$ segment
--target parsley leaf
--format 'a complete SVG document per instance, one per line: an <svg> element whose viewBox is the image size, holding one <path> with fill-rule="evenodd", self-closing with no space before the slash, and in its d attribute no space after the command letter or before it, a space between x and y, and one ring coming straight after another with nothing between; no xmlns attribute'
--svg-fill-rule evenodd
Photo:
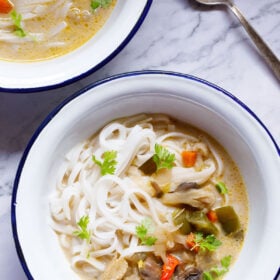
<svg viewBox="0 0 280 280"><path fill-rule="evenodd" d="M104 160L103 163L101 161L97 160L95 156L93 154L92 159L101 169L101 175L103 176L107 174L111 174L111 175L115 173L117 163L116 159L117 155L117 151L115 151L111 150L113 151L108 151L104 152L103 156L102 156Z"/></svg>
<svg viewBox="0 0 280 280"><path fill-rule="evenodd" d="M228 269L230 265L232 256L230 255L225 257L221 260L221 264L223 268L224 267L226 269Z"/></svg>
<svg viewBox="0 0 280 280"><path fill-rule="evenodd" d="M213 280L223 275L229 271L229 267L231 262L231 258L232 258L230 255L225 257L221 260L221 265L220 267L216 266L211 268L208 272L204 272L203 275L203 280Z"/></svg>
<svg viewBox="0 0 280 280"><path fill-rule="evenodd" d="M10 16L13 22L15 29L14 34L19 37L25 37L27 35L23 28L22 27L22 15L18 13L14 10L10 13Z"/></svg>
<svg viewBox="0 0 280 280"><path fill-rule="evenodd" d="M222 194L227 194L228 192L228 190L224 182L218 182L216 185L216 189Z"/></svg>
<svg viewBox="0 0 280 280"><path fill-rule="evenodd" d="M167 149L160 145L156 143L155 146L155 155L154 153L153 159L157 166L157 170L164 168L166 168L171 169L174 165L175 158L175 154L171 154Z"/></svg>
<svg viewBox="0 0 280 280"><path fill-rule="evenodd" d="M215 251L222 243L221 241L216 238L213 234L209 235L208 235L204 238L202 233L196 233L195 236L195 240L196 246L200 246L198 247L203 251L207 251L205 250L211 251Z"/></svg>
<svg viewBox="0 0 280 280"><path fill-rule="evenodd" d="M147 218L142 221L141 225L137 226L136 227L136 233L137 237L141 240L141 244L144 245L150 246L154 245L157 240L157 238L149 235L147 235L153 232L152 222L151 219Z"/></svg>
<svg viewBox="0 0 280 280"><path fill-rule="evenodd" d="M90 242L91 232L87 230L87 229L89 222L89 216L85 215L87 216L82 216L77 224L79 228L79 230L73 232L73 234L82 239L83 239L87 240L88 244Z"/></svg>
<svg viewBox="0 0 280 280"><path fill-rule="evenodd" d="M91 0L91 7L94 11L95 10L101 7L102 8L107 8L112 2L112 0Z"/></svg>
<svg viewBox="0 0 280 280"><path fill-rule="evenodd" d="M210 272L204 272L203 275L203 280L214 280L214 279L211 274Z"/></svg>

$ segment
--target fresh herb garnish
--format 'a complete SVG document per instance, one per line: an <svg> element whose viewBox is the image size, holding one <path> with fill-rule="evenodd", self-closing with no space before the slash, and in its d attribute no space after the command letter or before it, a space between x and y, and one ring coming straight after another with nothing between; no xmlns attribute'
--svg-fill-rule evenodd
<svg viewBox="0 0 280 280"><path fill-rule="evenodd" d="M101 169L101 175L103 176L107 174L111 174L111 175L115 173L117 163L116 159L117 155L117 151L113 151L105 151L102 157L104 159L103 162L100 161L96 159L96 158L93 154L92 159Z"/></svg>
<svg viewBox="0 0 280 280"><path fill-rule="evenodd" d="M137 237L141 240L141 244L144 245L150 246L154 245L157 240L157 238L150 235L153 231L152 220L148 218L145 218L139 226L136 226L136 233Z"/></svg>
<svg viewBox="0 0 280 280"><path fill-rule="evenodd" d="M79 230L73 232L73 234L82 239L83 239L87 240L88 244L90 242L91 232L87 229L89 222L89 216L85 215L87 216L82 216L77 224L79 228Z"/></svg>
<svg viewBox="0 0 280 280"><path fill-rule="evenodd" d="M27 35L23 28L22 27L22 15L18 13L14 10L10 13L10 16L13 22L15 29L14 34L19 37L25 37Z"/></svg>
<svg viewBox="0 0 280 280"><path fill-rule="evenodd" d="M229 271L229 267L231 262L231 258L232 258L230 255L225 257L221 260L221 266L217 267L219 266L212 267L210 270L203 273L203 280L213 280L223 275Z"/></svg>
<svg viewBox="0 0 280 280"><path fill-rule="evenodd" d="M153 159L157 166L157 170L164 168L171 169L174 165L175 158L175 154L171 154L167 149L160 145L156 143L155 146L155 154L153 155Z"/></svg>
<svg viewBox="0 0 280 280"><path fill-rule="evenodd" d="M222 194L227 194L228 192L228 190L225 184L226 183L220 182L219 181L216 185L216 189Z"/></svg>
<svg viewBox="0 0 280 280"><path fill-rule="evenodd" d="M112 0L91 0L91 7L94 11L95 10L101 7L102 8L107 8L112 2Z"/></svg>
<svg viewBox="0 0 280 280"><path fill-rule="evenodd" d="M219 240L212 234L205 237L204 237L202 233L195 233L195 235L194 240L195 244L193 248L191 248L191 250L195 248L195 247L199 247L200 249L200 250L204 251L208 250L209 251L214 251L223 243Z"/></svg>

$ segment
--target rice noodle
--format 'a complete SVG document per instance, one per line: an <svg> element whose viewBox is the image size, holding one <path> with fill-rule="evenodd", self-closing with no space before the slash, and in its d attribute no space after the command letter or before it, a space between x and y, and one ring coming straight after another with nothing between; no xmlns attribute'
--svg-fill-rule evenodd
<svg viewBox="0 0 280 280"><path fill-rule="evenodd" d="M0 17L0 42L3 42L20 44L33 41L42 42L42 41L46 42L59 34L67 27L66 19L68 12L72 5L72 0L59 0L55 1L51 0L43 0L37 1L29 0L15 0L13 2L15 6L16 12L21 15L22 19L21 22L23 29L27 21L32 20L40 20L40 18L46 15L50 15L56 18L56 24L52 26L47 32L30 32L26 30L28 36L22 37L18 37L14 32L14 23L11 17L6 16ZM57 46L62 45L63 42L57 41L53 41L52 44Z"/></svg>
<svg viewBox="0 0 280 280"><path fill-rule="evenodd" d="M157 115L153 116L139 115L132 118L116 121L107 125L94 137L76 146L67 154L66 158L58 172L58 179L56 193L51 197L50 208L52 219L51 226L59 234L61 242L64 248L72 248L71 263L75 270L86 273L92 277L97 277L105 268L107 263L116 255L124 257L131 256L138 252L149 252L154 251L154 246L142 245L135 233L135 229L145 217L150 217L153 221L157 231L161 233L162 239L162 244L158 246L160 255L164 246L165 234L174 232L179 228L173 225L171 214L174 208L165 204L144 190L150 186L143 186L143 183L137 184L138 177L142 176L140 172L130 172L131 165L138 166L150 158L153 153L155 143L159 143L177 154L189 144L204 151L200 159L200 169L183 167L181 161L177 158L176 165L171 171L172 184L171 190L184 181L202 184L213 179L213 175L218 171L219 176L223 169L222 162L212 146L185 132L174 132L175 125L167 116ZM101 176L99 167L91 160L93 153L98 160L102 160L102 155L109 150L115 150L117 154L117 165L114 175ZM87 229L91 232L90 243L73 235L73 231L77 230L77 222L85 215L89 215L90 221ZM166 239L171 247L173 241ZM155 131L154 127L162 127ZM209 148L212 153L207 153Z"/></svg>

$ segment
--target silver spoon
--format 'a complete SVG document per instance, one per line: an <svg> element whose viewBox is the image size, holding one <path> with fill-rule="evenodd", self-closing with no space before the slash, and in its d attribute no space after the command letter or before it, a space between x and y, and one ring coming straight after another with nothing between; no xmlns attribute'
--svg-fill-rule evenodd
<svg viewBox="0 0 280 280"><path fill-rule="evenodd" d="M209 5L225 5L231 9L231 10L236 16L240 21L243 26L252 39L259 50L260 53L269 66L276 76L279 81L280 81L280 61L254 29L245 18L239 9L229 0L195 0L198 2L202 4Z"/></svg>

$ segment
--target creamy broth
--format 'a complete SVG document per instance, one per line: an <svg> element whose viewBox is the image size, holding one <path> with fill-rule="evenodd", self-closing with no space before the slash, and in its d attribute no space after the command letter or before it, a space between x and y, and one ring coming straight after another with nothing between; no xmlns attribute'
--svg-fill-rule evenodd
<svg viewBox="0 0 280 280"><path fill-rule="evenodd" d="M0 14L0 59L16 61L28 61L43 60L52 58L66 54L76 49L84 44L96 34L103 26L109 17L117 1L113 0L109 6L104 8L98 8L94 12L90 5L91 0L72 0L50 1L44 0L38 3L28 0L14 0L14 10L18 14L22 16L22 27L26 34L23 38L14 34L16 28L11 18L11 13L7 14Z"/></svg>
<svg viewBox="0 0 280 280"><path fill-rule="evenodd" d="M164 115L153 115L143 114L113 121L89 139L73 148L68 154L58 174L57 188L50 202L51 213L53 221L52 227L56 232L62 247L73 269L80 275L81 279L124 280L155 280L168 279L180 280L185 279L200 280L205 278L208 272L215 279L221 279L228 271L238 256L243 244L248 222L248 201L246 189L240 171L230 156L219 143L203 131ZM156 162L156 167L149 161L157 162L155 155L160 155L158 148L168 153L164 163L173 158L172 162L162 168ZM111 153L111 162L116 168L109 174L104 172L106 153ZM163 276L171 258L177 261L170 278ZM195 153L195 158L191 163L182 155L186 152ZM228 207L236 214L237 220L231 211L225 221L223 215ZM223 194L216 184L222 184L227 192ZM214 272L214 268L222 274L218 277ZM218 217L218 221L213 219L213 211ZM207 247L202 243L209 239ZM147 231L143 236L143 226ZM231 222L227 220L230 216Z"/></svg>

